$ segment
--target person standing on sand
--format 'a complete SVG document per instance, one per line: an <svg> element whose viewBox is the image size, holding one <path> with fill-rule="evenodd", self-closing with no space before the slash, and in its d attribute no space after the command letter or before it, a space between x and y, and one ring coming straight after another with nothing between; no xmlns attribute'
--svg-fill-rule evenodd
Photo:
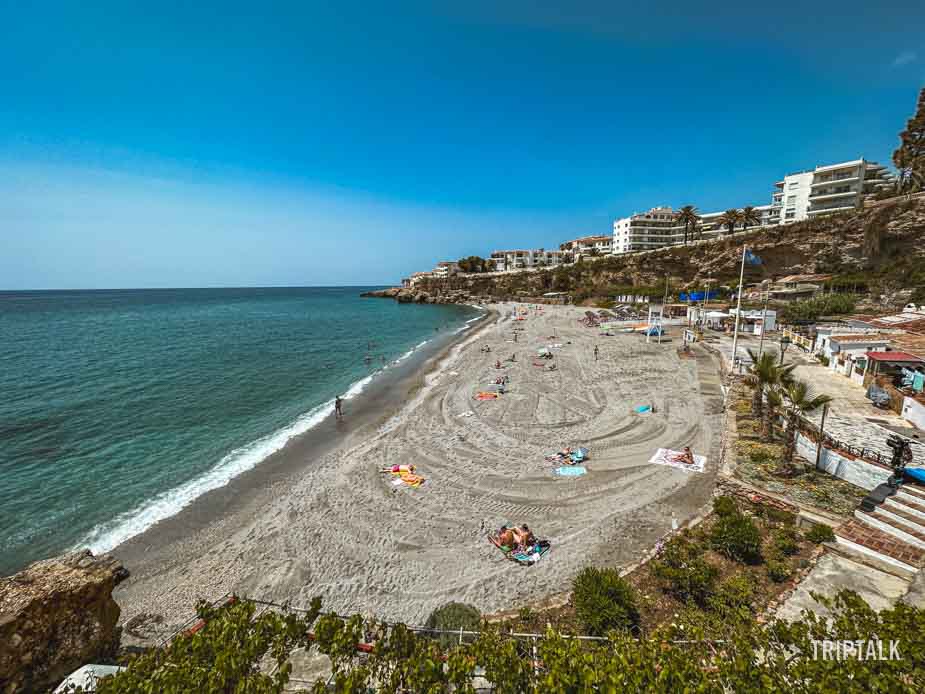
<svg viewBox="0 0 925 694"><path fill-rule="evenodd" d="M335 416L338 420L343 418L342 405L342 400L339 395L335 397L334 409L335 407Z"/></svg>
<svg viewBox="0 0 925 694"><path fill-rule="evenodd" d="M599 356L599 349L597 345L595 345L594 348L593 352L594 356L594 360L597 361Z"/></svg>

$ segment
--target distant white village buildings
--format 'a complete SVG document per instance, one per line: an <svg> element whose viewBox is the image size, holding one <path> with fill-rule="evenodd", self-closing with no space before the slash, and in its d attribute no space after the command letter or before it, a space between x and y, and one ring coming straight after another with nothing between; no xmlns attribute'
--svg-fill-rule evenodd
<svg viewBox="0 0 925 694"><path fill-rule="evenodd" d="M892 180L886 167L863 158L834 164L817 166L813 169L791 173L775 183L769 204L752 206L756 219L747 221L740 220L733 227L736 232L749 228L764 228L806 220L817 216L855 209L862 204L863 196L875 193ZM612 234L580 237L562 243L558 250L530 249L494 250L486 260L489 271L506 272L556 267L582 258L643 251L685 243L685 226L681 220L680 211L668 206L658 206L644 212L617 219L613 223ZM729 233L728 226L723 224L724 211L701 213L695 227L688 229L688 241L710 239ZM417 272L402 280L403 286L412 286L427 277L447 278L461 271L456 261L441 261L431 272Z"/></svg>

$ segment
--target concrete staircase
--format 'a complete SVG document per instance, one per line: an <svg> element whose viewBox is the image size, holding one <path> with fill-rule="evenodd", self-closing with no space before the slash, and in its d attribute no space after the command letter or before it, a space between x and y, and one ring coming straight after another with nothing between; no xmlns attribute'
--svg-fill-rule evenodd
<svg viewBox="0 0 925 694"><path fill-rule="evenodd" d="M925 488L904 484L896 494L885 498L881 503L871 504L869 496L864 507L856 510L853 518L835 531L837 544L857 553L871 557L905 572L916 573L925 563Z"/></svg>

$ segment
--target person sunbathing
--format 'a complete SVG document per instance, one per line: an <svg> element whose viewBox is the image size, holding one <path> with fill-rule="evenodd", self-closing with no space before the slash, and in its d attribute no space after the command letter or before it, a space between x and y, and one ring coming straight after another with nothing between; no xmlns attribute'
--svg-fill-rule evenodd
<svg viewBox="0 0 925 694"><path fill-rule="evenodd" d="M669 456L669 461L693 466L695 462L691 448L688 446L683 448L683 452Z"/></svg>
<svg viewBox="0 0 925 694"><path fill-rule="evenodd" d="M514 539L518 546L522 548L528 547L535 543L535 538L532 532L526 524L524 524L518 529L513 529Z"/></svg>
<svg viewBox="0 0 925 694"><path fill-rule="evenodd" d="M405 473L414 473L416 468L414 464L401 465L397 464L385 468L381 468L379 472L386 473L398 474Z"/></svg>
<svg viewBox="0 0 925 694"><path fill-rule="evenodd" d="M504 526L499 531L497 537L498 545L511 548L515 547L515 536L513 530Z"/></svg>

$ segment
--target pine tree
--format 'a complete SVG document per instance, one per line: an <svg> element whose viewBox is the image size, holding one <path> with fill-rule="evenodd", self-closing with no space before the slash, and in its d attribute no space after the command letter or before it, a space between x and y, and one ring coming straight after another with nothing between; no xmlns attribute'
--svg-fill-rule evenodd
<svg viewBox="0 0 925 694"><path fill-rule="evenodd" d="M899 172L901 187L912 188L902 192L912 192L925 186L925 87L919 95L915 114L908 121L906 127L899 135L901 143L893 155L893 161Z"/></svg>

